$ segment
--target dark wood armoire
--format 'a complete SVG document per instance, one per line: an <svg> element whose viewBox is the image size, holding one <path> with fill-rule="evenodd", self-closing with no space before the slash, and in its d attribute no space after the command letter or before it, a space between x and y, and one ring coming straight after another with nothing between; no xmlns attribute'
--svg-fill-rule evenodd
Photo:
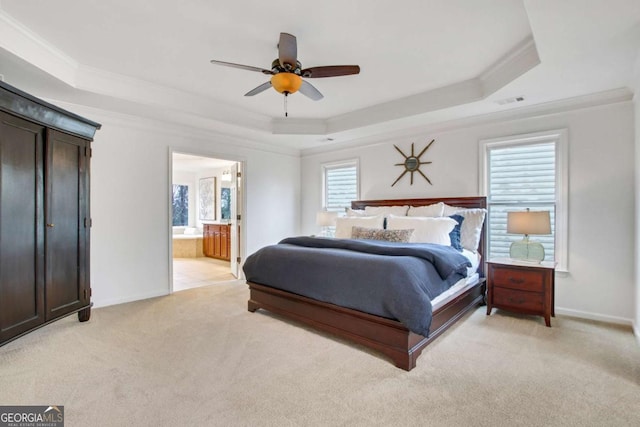
<svg viewBox="0 0 640 427"><path fill-rule="evenodd" d="M0 346L52 321L77 312L80 322L90 318L91 302L89 258L91 217L89 201L91 142L96 131L101 125L59 108L23 92L0 81Z"/></svg>

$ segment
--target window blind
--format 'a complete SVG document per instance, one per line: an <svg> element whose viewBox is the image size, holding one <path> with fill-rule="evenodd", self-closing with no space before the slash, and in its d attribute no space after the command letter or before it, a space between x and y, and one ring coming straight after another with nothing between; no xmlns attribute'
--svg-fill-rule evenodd
<svg viewBox="0 0 640 427"><path fill-rule="evenodd" d="M353 164L334 166L325 166L325 207L328 211L343 212L346 208L351 206L351 201L358 199L357 164Z"/></svg>
<svg viewBox="0 0 640 427"><path fill-rule="evenodd" d="M549 210L550 214L552 235L531 235L531 239L538 241L544 246L547 260L552 260L556 257L554 253L556 185L556 142L547 142L543 143L492 146L488 152L488 161L487 176L488 180L489 232L489 257L508 257L510 244L524 236L507 234L507 211L522 211L528 208L532 210Z"/></svg>

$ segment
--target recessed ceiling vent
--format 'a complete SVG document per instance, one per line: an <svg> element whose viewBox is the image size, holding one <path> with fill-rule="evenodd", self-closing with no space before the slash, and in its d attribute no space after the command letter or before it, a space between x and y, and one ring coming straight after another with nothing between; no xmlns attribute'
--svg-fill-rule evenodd
<svg viewBox="0 0 640 427"><path fill-rule="evenodd" d="M517 96L519 97L514 97L508 98L501 100L496 101L496 103L500 105L504 105L513 103L520 102L524 101L526 99L522 96Z"/></svg>

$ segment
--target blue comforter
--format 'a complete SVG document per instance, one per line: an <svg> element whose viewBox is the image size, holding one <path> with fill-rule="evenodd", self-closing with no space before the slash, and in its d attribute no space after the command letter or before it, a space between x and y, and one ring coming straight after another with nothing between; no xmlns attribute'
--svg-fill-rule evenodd
<svg viewBox="0 0 640 427"><path fill-rule="evenodd" d="M400 321L410 330L424 336L428 336L432 315L432 309L430 301L466 275L467 267L472 266L467 258L451 247L433 244L397 243L367 240L333 239L306 237L295 237L282 240L279 244L265 247L248 257L243 267L247 281L262 284L333 304Z"/></svg>

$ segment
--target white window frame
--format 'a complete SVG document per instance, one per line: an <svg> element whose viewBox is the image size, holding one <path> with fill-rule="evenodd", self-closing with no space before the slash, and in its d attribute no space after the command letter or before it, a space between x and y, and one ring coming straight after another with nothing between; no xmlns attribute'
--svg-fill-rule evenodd
<svg viewBox="0 0 640 427"><path fill-rule="evenodd" d="M327 209L327 201L328 197L327 192L327 169L334 169L342 167L348 167L355 166L356 170L356 200L360 200L360 175L359 158L354 159L350 159L332 162L324 163L321 165L322 171L322 208L323 210Z"/></svg>
<svg viewBox="0 0 640 427"><path fill-rule="evenodd" d="M490 149L498 147L506 147L527 144L549 142L555 142L555 170L556 174L555 211L555 237L554 246L556 266L556 271L567 272L569 264L568 259L568 179L569 175L568 164L568 129L563 129L552 130L490 139L480 140L479 145L479 194L488 196L488 154ZM487 204L490 204L488 199Z"/></svg>

